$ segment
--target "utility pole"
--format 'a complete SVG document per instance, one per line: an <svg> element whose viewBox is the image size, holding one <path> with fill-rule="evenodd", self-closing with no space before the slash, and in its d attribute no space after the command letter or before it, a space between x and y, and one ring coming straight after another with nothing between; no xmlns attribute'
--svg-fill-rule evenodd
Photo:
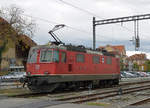
<svg viewBox="0 0 150 108"><path fill-rule="evenodd" d="M96 43L96 26L99 25L112 24L116 23L120 23L122 24L124 22L129 22L134 21L134 30L135 30L134 34L135 40L131 40L134 41L135 41L135 50L138 50L140 46L139 30L139 23L138 25L140 19L141 20L145 20L150 19L150 14L144 14L142 15L138 15L123 17L115 18L100 20L96 20L95 16L94 18L93 16L93 48L95 51L96 47L95 49Z"/></svg>
<svg viewBox="0 0 150 108"><path fill-rule="evenodd" d="M95 27L96 29L95 22L95 17L93 17L93 50L97 49L96 48L96 33L95 35L96 32Z"/></svg>
<svg viewBox="0 0 150 108"><path fill-rule="evenodd" d="M133 40L132 39L133 43L134 44L135 44L135 51L139 50L140 45L139 32L139 22L140 21L136 20L134 22L134 31L135 39ZM134 41L135 40L135 42Z"/></svg>

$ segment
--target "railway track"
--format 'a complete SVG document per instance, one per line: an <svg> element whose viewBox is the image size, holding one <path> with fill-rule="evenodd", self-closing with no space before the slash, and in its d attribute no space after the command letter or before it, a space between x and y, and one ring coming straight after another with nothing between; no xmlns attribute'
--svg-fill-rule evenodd
<svg viewBox="0 0 150 108"><path fill-rule="evenodd" d="M77 104L81 103L95 100L102 99L110 97L118 96L118 95L117 91L113 92L112 92L108 94L103 96L99 95L91 96L87 98L75 101L71 102L72 103L76 103ZM139 88L135 88L125 89L122 91L126 91L122 93L122 95L125 94L136 92L144 90L146 90L150 89L150 87L144 86L139 87ZM141 87L142 87L143 87L142 89ZM150 85L149 84L149 86L150 86Z"/></svg>
<svg viewBox="0 0 150 108"><path fill-rule="evenodd" d="M9 96L10 97L22 98L26 98L35 97L39 97L48 95L48 93L27 93L25 94L21 94L17 95Z"/></svg>
<svg viewBox="0 0 150 108"><path fill-rule="evenodd" d="M143 99L134 103L130 104L130 106L134 106L143 105L149 103L150 103L150 98L145 98L147 99Z"/></svg>
<svg viewBox="0 0 150 108"><path fill-rule="evenodd" d="M31 93L21 94L13 96L10 97L23 98L38 97L44 96L48 96L49 98L66 97L68 98L56 99L54 100L60 101L64 101L78 99L85 99L85 97L87 98L99 95L109 94L113 92L116 93L111 95L114 96L115 96L117 91L118 91L118 88L122 87L126 87L134 85L134 86L142 84L146 84L150 83L150 81L141 81L143 82L139 82L125 83L121 84L118 86L109 88L105 88L101 89L103 88L99 89L101 88L92 89L92 91L98 92L96 93L88 94L88 95L72 96L72 94L76 93L81 94L83 92L88 92L86 93L90 92L86 89L82 89L78 91L70 91L66 90L62 92L46 93ZM73 103L81 103L79 102L74 101L74 102L72 100L72 104ZM101 91L105 90L105 92L102 92L98 93L99 91L100 89ZM128 89L123 89L123 91L125 91ZM136 87L138 88L142 87L140 86L141 87ZM114 89L112 90L109 89Z"/></svg>
<svg viewBox="0 0 150 108"><path fill-rule="evenodd" d="M66 101L70 103L73 103L78 104L90 101L99 100L97 99L102 99L110 97L118 96L118 90L116 89L117 90L112 90L104 92L89 94L87 95L77 96L66 98L56 100L59 101ZM139 85L138 87L126 88L122 89L122 96L124 94L133 93L131 92L136 92L144 90L146 90L150 89L150 84L146 84L148 85L142 85L144 86Z"/></svg>

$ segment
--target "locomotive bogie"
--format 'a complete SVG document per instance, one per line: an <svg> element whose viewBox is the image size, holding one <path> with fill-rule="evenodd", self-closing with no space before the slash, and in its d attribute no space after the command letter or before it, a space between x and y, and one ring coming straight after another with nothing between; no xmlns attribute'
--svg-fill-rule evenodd
<svg viewBox="0 0 150 108"><path fill-rule="evenodd" d="M118 79L119 75L118 77L117 75L113 77L111 76L104 76L98 75L100 76L94 75L81 76L77 75L79 76L71 75L73 76L68 75L64 76L66 75L55 75L51 76L37 76L27 77L28 81L27 81L29 89L31 89L31 91L38 92L50 92L58 88L61 89L77 89L81 87L88 88L92 83L92 88L97 87L106 87L110 86L109 87L114 85L118 85L119 83ZM45 87L45 91L44 89Z"/></svg>

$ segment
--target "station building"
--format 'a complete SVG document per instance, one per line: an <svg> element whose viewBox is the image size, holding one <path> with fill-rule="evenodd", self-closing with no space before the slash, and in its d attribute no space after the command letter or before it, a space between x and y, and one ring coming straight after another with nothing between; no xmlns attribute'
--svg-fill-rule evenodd
<svg viewBox="0 0 150 108"><path fill-rule="evenodd" d="M15 30L11 27L7 21L0 17L0 72L7 71L8 71L9 67L13 65L23 66L26 63L28 54L30 47L35 46L36 44L32 39L25 35L18 35Z"/></svg>

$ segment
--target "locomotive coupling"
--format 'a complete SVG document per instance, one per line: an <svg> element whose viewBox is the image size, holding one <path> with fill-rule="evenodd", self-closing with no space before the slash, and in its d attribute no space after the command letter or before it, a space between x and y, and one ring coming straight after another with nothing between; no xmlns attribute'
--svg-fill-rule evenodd
<svg viewBox="0 0 150 108"><path fill-rule="evenodd" d="M28 81L28 80L25 76L24 78L20 78L19 81L21 83L23 83L23 88L24 88L26 84Z"/></svg>

